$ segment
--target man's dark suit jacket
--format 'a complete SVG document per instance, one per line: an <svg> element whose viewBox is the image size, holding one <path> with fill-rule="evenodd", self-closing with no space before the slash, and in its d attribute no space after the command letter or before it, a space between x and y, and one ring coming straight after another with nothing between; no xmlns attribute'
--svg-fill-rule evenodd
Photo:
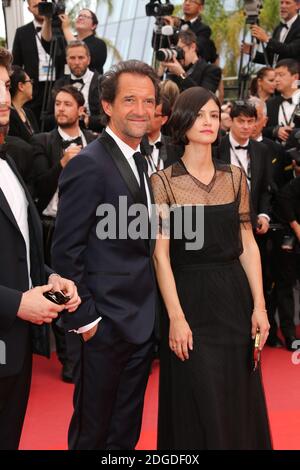
<svg viewBox="0 0 300 470"><path fill-rule="evenodd" d="M54 129L52 132L36 134L32 139L31 142L33 149L33 176L34 194L37 199L37 206L40 213L41 214L51 200L57 189L59 177L63 169L60 163L62 156L62 139L57 129ZM83 131L85 137L88 144L96 138L95 134L94 134L89 131Z"/></svg>
<svg viewBox="0 0 300 470"><path fill-rule="evenodd" d="M267 111L268 121L267 125L263 130L263 135L270 139L276 140L277 136L276 129L279 126L278 119L280 104L282 103L282 99L281 95L275 95L267 101ZM295 127L300 128L300 117L295 116L293 121L295 125Z"/></svg>
<svg viewBox="0 0 300 470"><path fill-rule="evenodd" d="M179 160L182 156L184 152L184 148L173 144L169 136L161 135L161 141L162 145L159 151L159 157L163 160L164 164L164 168L166 168L174 163ZM151 155L152 152L149 146L148 136L144 136L141 143L141 153L144 155Z"/></svg>
<svg viewBox="0 0 300 470"><path fill-rule="evenodd" d="M267 152L263 144L250 139L249 143L250 147L249 151L250 155L251 175L251 198L252 208L255 213L253 220L254 222L256 216L261 213L269 215L271 211L271 194L270 190L271 184L271 164L266 154ZM229 136L227 135L221 139L220 145L217 154L219 159L227 163L231 163L230 152L230 145Z"/></svg>
<svg viewBox="0 0 300 470"><path fill-rule="evenodd" d="M209 90L215 93L218 88L221 79L222 73L221 69L217 66L212 64L208 64L204 59L199 59L195 64L191 66L191 73L187 72L188 76L184 79L173 74L168 74L167 78L172 80L178 85L180 90L183 91L191 87L196 86L200 86Z"/></svg>
<svg viewBox="0 0 300 470"><path fill-rule="evenodd" d="M90 85L88 99L90 111L89 124L89 129L95 132L100 132L103 128L100 122L100 108L99 85L99 74L95 71ZM54 101L52 97L51 98L44 120L45 122L45 129L49 131L56 127L56 123L54 115ZM65 76L56 81L53 87L53 91L57 90L66 85L71 85L71 75L65 75Z"/></svg>
<svg viewBox="0 0 300 470"><path fill-rule="evenodd" d="M191 22L189 27L195 34L197 38L197 42L200 55L208 62L214 62L217 58L216 48L214 43L211 39L211 28L207 25L202 22L200 17L192 23Z"/></svg>
<svg viewBox="0 0 300 470"><path fill-rule="evenodd" d="M4 341L6 346L6 364L0 366L0 377L4 377L18 374L22 367L26 351L28 347L32 336L35 340L35 346L45 354L49 354L48 325L39 326L33 325L16 317L23 293L29 289L29 285L26 250L25 242L8 203L0 188L0 265L0 340ZM29 204L28 209L28 216L30 239L31 278L33 286L47 284L47 276L52 272L44 265L42 231L38 213L26 187L23 182L11 158L7 156L7 162L18 178L25 192Z"/></svg>
<svg viewBox="0 0 300 470"><path fill-rule="evenodd" d="M292 25L283 43L280 42L279 39L281 28L280 24L276 27L272 35L272 37L267 44L266 49L267 56L270 67L273 65L274 55L278 53L278 61L289 58L299 61L300 53L300 17L298 17ZM263 53L257 52L254 59L254 62L262 64L265 64L265 58Z"/></svg>
<svg viewBox="0 0 300 470"><path fill-rule="evenodd" d="M36 35L33 21L27 24L18 28L17 28L13 44L12 55L13 53L13 64L23 67L26 72L30 78L34 79L33 90L34 95L38 92L39 72L39 58L37 46L36 41ZM62 76L61 70L61 66L58 60L56 62L56 69L57 77Z"/></svg>
<svg viewBox="0 0 300 470"><path fill-rule="evenodd" d="M147 341L151 336L154 326L156 296L155 287L155 279L152 262L154 243L147 240L114 237L99 239L97 235L97 225L108 216L104 208L101 214L101 204L110 205L116 212L117 222L120 214L119 197L126 196L128 209L132 204L141 202L139 185L126 159L113 139L104 130L103 135L89 145L67 164L61 176L59 184L60 194L60 201L53 242L52 258L54 266L76 283L82 303L73 315L64 317L68 328L76 329L96 320L99 316L108 317L114 325L122 339L134 344L141 344ZM128 216L128 227L133 217Z"/></svg>

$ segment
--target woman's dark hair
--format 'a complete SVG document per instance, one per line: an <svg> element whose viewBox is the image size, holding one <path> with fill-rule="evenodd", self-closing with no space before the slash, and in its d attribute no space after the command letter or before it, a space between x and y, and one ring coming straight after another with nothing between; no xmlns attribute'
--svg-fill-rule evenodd
<svg viewBox="0 0 300 470"><path fill-rule="evenodd" d="M75 86L71 85L65 85L57 89L53 90L53 98L55 102L57 96L60 92L64 92L70 94L74 99L79 107L84 106L85 102L84 96L83 96L82 92L78 90Z"/></svg>
<svg viewBox="0 0 300 470"><path fill-rule="evenodd" d="M249 90L251 96L258 96L258 82L259 78L261 81L270 71L274 71L274 69L270 67L262 67L257 73L256 77L253 78L251 82Z"/></svg>
<svg viewBox="0 0 300 470"><path fill-rule="evenodd" d="M159 104L159 79L154 69L147 64L138 60L129 60L125 61L122 61L115 65L101 77L99 83L100 99L109 103L114 103L118 90L119 77L124 73L135 74L147 77L152 81L155 89L155 93L156 103ZM105 126L109 120L101 106L101 121Z"/></svg>
<svg viewBox="0 0 300 470"><path fill-rule="evenodd" d="M12 73L10 77L11 83L10 88L11 98L14 98L18 91L18 85L20 82L24 84L27 76L26 73L23 68L18 65L14 65L11 67Z"/></svg>
<svg viewBox="0 0 300 470"><path fill-rule="evenodd" d="M189 142L186 136L187 131L192 127L196 120L200 110L208 101L213 100L218 107L221 115L221 107L218 98L210 91L202 87L191 87L180 94L175 103L172 114L168 123L174 143L188 145Z"/></svg>

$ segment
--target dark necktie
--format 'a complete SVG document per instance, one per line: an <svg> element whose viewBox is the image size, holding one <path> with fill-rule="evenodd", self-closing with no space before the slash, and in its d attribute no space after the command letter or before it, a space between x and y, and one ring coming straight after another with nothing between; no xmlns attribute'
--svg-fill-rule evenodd
<svg viewBox="0 0 300 470"><path fill-rule="evenodd" d="M6 160L6 156L7 148L5 144L1 144L3 145L0 145L0 159Z"/></svg>
<svg viewBox="0 0 300 470"><path fill-rule="evenodd" d="M239 145L234 147L236 148L234 149L239 150L244 150L248 151L249 149L249 145L243 146Z"/></svg>
<svg viewBox="0 0 300 470"><path fill-rule="evenodd" d="M42 28L39 26L38 25L35 29L38 34L40 32Z"/></svg>
<svg viewBox="0 0 300 470"><path fill-rule="evenodd" d="M80 136L76 138L71 140L62 140L61 145L64 150L70 146L71 144L80 145L82 146L82 139Z"/></svg>
<svg viewBox="0 0 300 470"><path fill-rule="evenodd" d="M133 158L135 162L138 171L140 182L140 189L141 201L148 209L147 196L145 185L145 177L147 174L147 163L145 157L139 152L137 152L133 154Z"/></svg>
<svg viewBox="0 0 300 470"><path fill-rule="evenodd" d="M70 84L73 84L71 85L78 83L84 85L84 82L82 78L78 78L74 79L70 78Z"/></svg>
<svg viewBox="0 0 300 470"><path fill-rule="evenodd" d="M185 30L189 28L191 28L191 22L189 21L181 20L181 27L184 31Z"/></svg>
<svg viewBox="0 0 300 470"><path fill-rule="evenodd" d="M293 102L292 97L288 98L281 97L281 103L286 102L287 102L291 104L293 104Z"/></svg>
<svg viewBox="0 0 300 470"><path fill-rule="evenodd" d="M154 147L159 150L160 150L163 145L163 143L159 141L157 142L153 145L149 144L150 155L151 153L151 156L154 148Z"/></svg>
<svg viewBox="0 0 300 470"><path fill-rule="evenodd" d="M284 28L289 29L286 23L282 22L280 22L280 28L282 29L286 29Z"/></svg>

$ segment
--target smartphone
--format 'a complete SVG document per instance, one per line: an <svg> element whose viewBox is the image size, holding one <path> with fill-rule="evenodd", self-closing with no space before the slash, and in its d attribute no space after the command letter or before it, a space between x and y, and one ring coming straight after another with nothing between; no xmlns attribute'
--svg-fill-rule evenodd
<svg viewBox="0 0 300 470"><path fill-rule="evenodd" d="M50 291L43 293L44 297L56 304L61 305L66 304L70 299L70 297L64 294L60 291L54 291L56 292Z"/></svg>

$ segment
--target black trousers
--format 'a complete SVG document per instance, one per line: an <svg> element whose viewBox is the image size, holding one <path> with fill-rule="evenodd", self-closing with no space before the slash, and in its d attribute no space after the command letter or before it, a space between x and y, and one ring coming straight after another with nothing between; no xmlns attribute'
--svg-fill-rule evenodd
<svg viewBox="0 0 300 470"><path fill-rule="evenodd" d="M32 355L29 346L25 356L23 367L18 375L0 378L0 450L17 450L18 448L25 416L28 400L31 382L32 360Z"/></svg>
<svg viewBox="0 0 300 470"><path fill-rule="evenodd" d="M133 450L138 442L141 428L144 399L150 368L153 356L153 338L149 339L146 343L139 345L130 344L122 339L109 319L105 318L98 324L98 329L94 337L86 343L82 343L82 356L80 365L75 373L74 411L69 430L69 449L74 450L105 450Z"/></svg>

